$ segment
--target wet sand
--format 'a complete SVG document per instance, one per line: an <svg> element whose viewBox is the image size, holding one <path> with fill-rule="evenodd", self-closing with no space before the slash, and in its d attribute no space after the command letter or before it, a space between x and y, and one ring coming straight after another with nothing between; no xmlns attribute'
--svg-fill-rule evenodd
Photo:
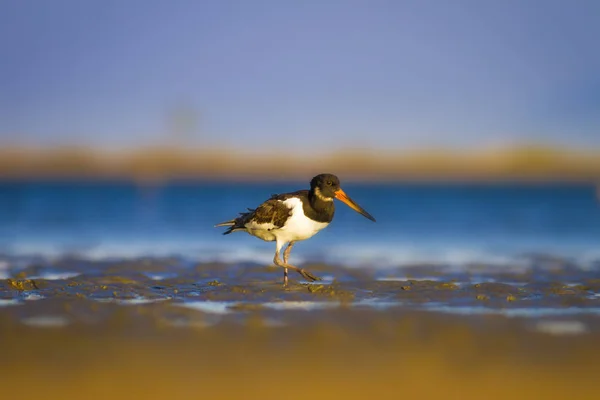
<svg viewBox="0 0 600 400"><path fill-rule="evenodd" d="M458 273L439 266L418 266L388 271L358 270L328 265L305 266L324 281L308 284L292 273L290 288L282 289L280 269L252 264L196 264L174 259L91 262L74 258L49 263L35 260L6 263L0 283L1 385L4 394L28 398L68 399L93 398L189 398L194 395L211 398L348 398L444 398L530 399L597 398L600 365L600 278L597 272L577 268L553 259L540 262L535 270L498 273L481 266Z"/></svg>

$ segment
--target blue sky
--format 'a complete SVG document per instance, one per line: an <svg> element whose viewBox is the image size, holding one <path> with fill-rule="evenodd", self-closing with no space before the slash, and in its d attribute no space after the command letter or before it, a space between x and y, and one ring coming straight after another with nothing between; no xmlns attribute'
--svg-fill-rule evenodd
<svg viewBox="0 0 600 400"><path fill-rule="evenodd" d="M213 1L153 0L3 0L0 4L0 140L4 143L55 145L80 144L117 148L162 143L168 138L169 120L178 107L193 110L199 124L190 130L190 146L228 146L248 149L293 147L296 151L327 151L346 146L367 146L372 148L455 147L487 146L522 141L540 141L578 146L600 146L600 1L370 0L217 0Z"/></svg>

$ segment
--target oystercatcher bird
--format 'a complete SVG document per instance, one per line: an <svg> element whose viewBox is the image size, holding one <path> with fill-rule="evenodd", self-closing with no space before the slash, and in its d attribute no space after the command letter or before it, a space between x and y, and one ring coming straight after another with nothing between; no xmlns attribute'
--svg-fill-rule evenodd
<svg viewBox="0 0 600 400"><path fill-rule="evenodd" d="M288 263L291 250L295 243L310 238L330 224L334 216L335 209L334 198L343 202L351 208L374 222L376 219L355 202L341 189L338 177L332 174L321 174L312 178L310 185L310 190L302 190L290 193L278 194L273 195L255 209L248 208L248 212L242 212L237 218L215 225L215 227L229 226L223 234L229 234L233 232L242 231L265 241L276 241L276 247L274 261L276 265L284 268L284 286L288 286L288 268L296 271L309 281L322 280L309 272ZM287 246L283 254L283 260L280 259L280 252L287 243Z"/></svg>

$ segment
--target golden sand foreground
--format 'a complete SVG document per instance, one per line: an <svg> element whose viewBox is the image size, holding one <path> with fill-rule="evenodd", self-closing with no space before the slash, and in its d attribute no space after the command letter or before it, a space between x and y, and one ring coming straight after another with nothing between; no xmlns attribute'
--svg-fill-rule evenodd
<svg viewBox="0 0 600 400"><path fill-rule="evenodd" d="M140 306L116 313L114 318L101 326L41 327L22 327L4 320L2 324L2 372L0 379L5 394L28 398L66 399L99 398L123 399L202 398L336 399L393 398L408 396L421 399L536 399L597 399L599 366L599 333L573 337L552 335L527 329L526 323L501 317L485 317L480 319L432 314L346 310L330 311L320 315L300 315L297 323L286 326L269 326L268 321L253 314L244 323L222 322L215 326L204 326L201 322L185 328L163 324L152 318L152 308Z"/></svg>
<svg viewBox="0 0 600 400"><path fill-rule="evenodd" d="M599 387L600 326L599 307L600 282L590 270L574 277L559 271L547 274L541 282L531 275L497 276L498 280L514 283L485 283L403 278L379 280L365 272L324 265L308 266L315 274L332 276L330 282L307 284L294 279L285 291L272 267L201 264L159 281L144 275L178 271L166 260L86 264L76 260L64 265L72 271L79 267L80 275L60 278L43 278L43 269L34 266L11 273L13 277L0 281L0 382L3 394L8 397L58 399L160 399L169 398L332 399L398 398L437 399L596 399Z"/></svg>

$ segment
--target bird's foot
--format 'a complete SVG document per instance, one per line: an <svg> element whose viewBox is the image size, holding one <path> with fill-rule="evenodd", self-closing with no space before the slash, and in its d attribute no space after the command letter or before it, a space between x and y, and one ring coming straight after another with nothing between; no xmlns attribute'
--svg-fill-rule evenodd
<svg viewBox="0 0 600 400"><path fill-rule="evenodd" d="M316 281L321 281L322 279L318 277L317 277L308 271L303 269L298 269L297 272L309 281L313 282Z"/></svg>

